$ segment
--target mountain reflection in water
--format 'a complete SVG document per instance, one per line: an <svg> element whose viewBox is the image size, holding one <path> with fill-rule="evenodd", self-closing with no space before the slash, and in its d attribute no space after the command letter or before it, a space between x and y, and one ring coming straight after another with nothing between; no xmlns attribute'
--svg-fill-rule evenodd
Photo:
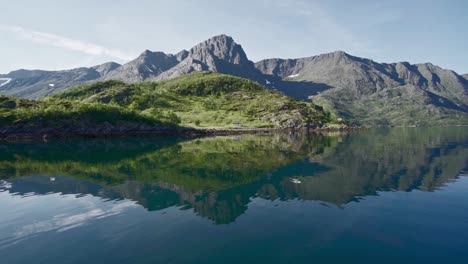
<svg viewBox="0 0 468 264"><path fill-rule="evenodd" d="M373 196L386 191L398 191L409 192L415 189L432 192L454 180L467 168L468 147L468 135L463 128L431 128L427 129L377 129L364 132L313 134L304 133L261 135L247 135L192 139L165 138L153 139L145 138L133 139L87 140L38 142L0 143L0 191L15 196L39 196L52 194L99 197L105 200L125 201L142 206L149 211L158 211L173 207L183 210L192 210L199 216L208 218L217 224L231 223L248 210L248 206L252 199L321 201L324 205L343 207L366 196Z"/></svg>

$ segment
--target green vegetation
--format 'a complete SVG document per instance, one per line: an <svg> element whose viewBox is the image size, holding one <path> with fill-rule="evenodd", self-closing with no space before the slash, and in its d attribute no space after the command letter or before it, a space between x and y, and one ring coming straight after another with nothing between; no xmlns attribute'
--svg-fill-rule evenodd
<svg viewBox="0 0 468 264"><path fill-rule="evenodd" d="M254 82L236 77L214 73L202 72L196 72L173 80L158 82L147 82L131 84L115 81L101 82L77 88L67 92L53 96L47 100L51 102L66 100L73 100L82 103L97 103L114 105L135 111L144 116L148 116L189 127L204 128L260 128L303 127L309 125L318 125L334 121L331 117L320 108L308 103L297 101L291 98L269 90Z"/></svg>
<svg viewBox="0 0 468 264"><path fill-rule="evenodd" d="M28 134L26 135L45 134L100 134L113 133L123 131L133 131L141 129L145 129L165 127L174 127L177 123L171 119L164 119L157 116L145 115L137 111L110 104L92 103L78 103L70 100L50 101L46 100L36 101L32 100L11 98L2 96L0 99L0 127L3 130L1 134L7 135Z"/></svg>
<svg viewBox="0 0 468 264"><path fill-rule="evenodd" d="M72 121L81 121L86 120L92 122L102 122L106 121L111 123L115 123L121 121L131 121L142 122L150 124L156 124L160 123L158 119L149 115L143 115L137 112L110 104L90 103L76 103L72 101L36 101L24 99L18 99L0 96L0 125L12 123L31 123L41 121L53 122Z"/></svg>
<svg viewBox="0 0 468 264"><path fill-rule="evenodd" d="M161 82L147 82L128 84L118 81L99 82L87 85L37 101L7 97L0 97L0 127L4 127L3 134L27 133L25 134L70 133L98 134L146 131L180 127L224 129L245 128L297 128L320 125L331 122L336 118L325 112L322 108L306 102L300 102L276 92L271 91L256 83L242 78L207 72L198 72L175 79Z"/></svg>

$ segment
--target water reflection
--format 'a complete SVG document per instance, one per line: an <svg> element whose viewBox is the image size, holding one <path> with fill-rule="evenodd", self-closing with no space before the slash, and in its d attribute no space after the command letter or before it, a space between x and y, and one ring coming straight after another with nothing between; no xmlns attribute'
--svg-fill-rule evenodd
<svg viewBox="0 0 468 264"><path fill-rule="evenodd" d="M410 191L414 190L433 191L456 179L460 172L467 169L468 145L468 135L463 128L432 128L428 129L386 129L352 133L248 135L193 139L162 138L158 139L131 139L37 142L0 144L0 193L11 196L24 197L58 194L64 196L72 195L88 199L92 197L113 201L108 209L91 209L87 215L91 218L102 217L116 213L123 207L137 204L152 212L174 207L184 210L190 210L219 224L231 223L248 210L248 205L254 197L269 200L315 200L329 205L344 206L365 196L376 195L381 191ZM39 223L45 230L66 223L62 228L69 228L80 223L79 219L90 219L80 216L65 216Z"/></svg>

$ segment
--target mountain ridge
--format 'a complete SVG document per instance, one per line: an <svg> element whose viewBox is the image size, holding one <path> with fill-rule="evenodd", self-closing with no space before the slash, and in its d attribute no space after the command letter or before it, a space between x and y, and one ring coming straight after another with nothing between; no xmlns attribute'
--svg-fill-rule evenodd
<svg viewBox="0 0 468 264"><path fill-rule="evenodd" d="M88 67L83 67L66 70L57 71L35 70L27 70L23 69L12 71L8 74L0 75L0 78L7 78L11 80L7 83L3 83L0 87L0 93L9 96L14 96L22 98L37 99L45 97L55 93L65 91L72 87L96 80L106 74L121 66L120 64L113 62L109 62L102 64L87 68Z"/></svg>
<svg viewBox="0 0 468 264"><path fill-rule="evenodd" d="M366 120L364 124L379 124L398 125L402 119L406 125L417 125L426 120L441 120L453 116L457 122L468 125L468 77L430 63L412 64L408 62L380 63L372 60L351 55L343 51L339 51L295 59L266 59L255 63L249 60L243 48L232 37L222 34L201 42L188 50L183 50L175 54L146 50L135 59L122 65L110 64L99 65L91 68L79 68L67 71L58 71L43 75L42 71L20 71L0 76L0 93L22 97L36 99L67 90L75 86L97 81L120 80L129 83L135 83L143 81L160 81L177 78L197 71L208 71L231 75L251 80L300 100L311 100L324 106L338 115L342 115L354 122L363 124L360 119ZM376 112L380 113L386 121L378 122ZM413 113L414 117L408 119L405 111ZM386 108L389 113L379 111Z"/></svg>
<svg viewBox="0 0 468 264"><path fill-rule="evenodd" d="M152 80L164 80L173 78L196 71L209 71L232 75L258 81L262 79L262 74L258 71L256 69L253 62L249 60L241 45L237 44L232 37L223 34L211 38L196 45L187 52L183 61L178 65L157 77Z"/></svg>
<svg viewBox="0 0 468 264"><path fill-rule="evenodd" d="M429 125L431 120L436 124L443 124L442 119L454 117L457 123L468 124L468 83L465 78L451 70L444 69L431 63L411 64L407 62L389 63L379 63L369 59L352 56L342 51L337 51L315 56L296 59L268 59L257 62L256 67L266 75L275 83L274 88L299 99L310 99L314 102L326 106L334 112L359 124L382 125ZM408 113L412 113L413 118L407 118ZM384 108L386 112L379 111Z"/></svg>
<svg viewBox="0 0 468 264"><path fill-rule="evenodd" d="M137 58L117 68L101 78L99 80L119 80L127 82L140 82L151 78L157 76L163 72L170 69L176 65L180 62L177 58L178 57L171 54L166 54L163 52L155 52L148 50L143 51Z"/></svg>

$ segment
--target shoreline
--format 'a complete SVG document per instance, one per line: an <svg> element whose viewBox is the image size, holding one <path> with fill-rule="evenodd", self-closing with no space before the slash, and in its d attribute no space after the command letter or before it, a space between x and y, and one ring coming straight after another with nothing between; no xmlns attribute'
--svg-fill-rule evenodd
<svg viewBox="0 0 468 264"><path fill-rule="evenodd" d="M39 140L46 141L50 139L61 139L84 138L82 139L103 138L132 137L145 137L184 136L190 137L203 136L221 136L228 135L251 134L268 134L278 132L311 131L309 132L326 132L353 131L368 130L368 127L347 126L337 127L327 127L313 128L261 128L239 129L190 129L192 128L172 129L146 130L105 132L99 133L94 132L86 133L71 133L10 133L0 134L0 141L30 141Z"/></svg>

